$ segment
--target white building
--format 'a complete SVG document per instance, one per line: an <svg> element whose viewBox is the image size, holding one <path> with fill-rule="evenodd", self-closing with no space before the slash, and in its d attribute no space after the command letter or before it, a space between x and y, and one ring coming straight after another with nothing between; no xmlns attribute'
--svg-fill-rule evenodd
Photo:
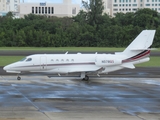
<svg viewBox="0 0 160 120"><path fill-rule="evenodd" d="M6 0L0 0L0 9L1 13L2 11L6 11Z"/></svg>
<svg viewBox="0 0 160 120"><path fill-rule="evenodd" d="M22 3L19 5L19 9L20 17L25 17L23 16L31 13L39 15L53 16L62 17L68 16L69 17L77 15L80 10L80 5L78 4L72 4L72 1L70 0L63 0L63 3Z"/></svg>
<svg viewBox="0 0 160 120"><path fill-rule="evenodd" d="M0 0L0 11L10 12L8 11L14 12L18 12L18 5L20 2L20 0Z"/></svg>
<svg viewBox="0 0 160 120"><path fill-rule="evenodd" d="M109 7L108 6L109 2L107 0L103 0L104 4L104 13L108 13L106 14L111 15L111 12Z"/></svg>
<svg viewBox="0 0 160 120"><path fill-rule="evenodd" d="M8 12L12 12L15 18L16 17L17 18L18 17L17 14L18 10L18 6L20 2L20 0L0 0L0 16L5 16Z"/></svg>
<svg viewBox="0 0 160 120"><path fill-rule="evenodd" d="M108 9L110 9L110 15L113 16L114 16L115 13L120 12L126 13L129 12L135 12L139 9L145 8L149 8L153 10L155 10L159 12L160 12L160 0L104 0L104 3L105 1L108 5Z"/></svg>
<svg viewBox="0 0 160 120"><path fill-rule="evenodd" d="M6 0L7 10L8 11L14 12L18 12L18 5L20 4L20 0Z"/></svg>

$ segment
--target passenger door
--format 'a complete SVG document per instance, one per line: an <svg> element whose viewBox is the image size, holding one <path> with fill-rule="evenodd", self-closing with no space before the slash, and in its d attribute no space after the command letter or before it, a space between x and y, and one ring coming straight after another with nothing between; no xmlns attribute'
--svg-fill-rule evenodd
<svg viewBox="0 0 160 120"><path fill-rule="evenodd" d="M42 70L46 70L47 68L47 57L45 56L41 57L40 58L40 69Z"/></svg>

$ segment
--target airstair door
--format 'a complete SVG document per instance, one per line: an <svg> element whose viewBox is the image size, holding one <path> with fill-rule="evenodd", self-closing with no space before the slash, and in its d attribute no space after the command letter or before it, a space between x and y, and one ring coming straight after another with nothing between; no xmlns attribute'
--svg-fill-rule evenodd
<svg viewBox="0 0 160 120"><path fill-rule="evenodd" d="M47 57L45 56L41 57L40 58L40 69L42 70L46 70L47 68Z"/></svg>

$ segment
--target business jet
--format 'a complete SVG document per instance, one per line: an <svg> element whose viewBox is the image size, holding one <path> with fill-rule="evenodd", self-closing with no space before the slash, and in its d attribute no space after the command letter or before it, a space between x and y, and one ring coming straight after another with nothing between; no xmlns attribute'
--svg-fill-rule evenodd
<svg viewBox="0 0 160 120"><path fill-rule="evenodd" d="M75 73L79 73L81 79L85 80L89 80L89 78L88 74L89 74L93 73L98 75L107 73L125 68L133 69L135 68L135 64L146 62L150 60L149 56L150 54L150 48L153 42L154 36L156 31L154 30L143 30L132 42L123 52L119 52L114 54L97 54L99 53L91 54L83 54L79 53L75 54L68 54L68 51L64 54L36 54L28 56L21 60L17 62L8 65L3 68L6 72L11 73L18 73L17 80L20 80L21 78L18 74L29 72L36 72L44 74L44 73L57 74L59 75L64 74Z"/></svg>

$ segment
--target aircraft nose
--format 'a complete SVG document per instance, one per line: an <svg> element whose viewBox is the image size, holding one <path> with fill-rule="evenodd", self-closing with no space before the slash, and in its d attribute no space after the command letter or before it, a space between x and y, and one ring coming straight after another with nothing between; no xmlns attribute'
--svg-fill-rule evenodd
<svg viewBox="0 0 160 120"><path fill-rule="evenodd" d="M3 66L3 70L7 71L10 67L8 65L4 67Z"/></svg>

